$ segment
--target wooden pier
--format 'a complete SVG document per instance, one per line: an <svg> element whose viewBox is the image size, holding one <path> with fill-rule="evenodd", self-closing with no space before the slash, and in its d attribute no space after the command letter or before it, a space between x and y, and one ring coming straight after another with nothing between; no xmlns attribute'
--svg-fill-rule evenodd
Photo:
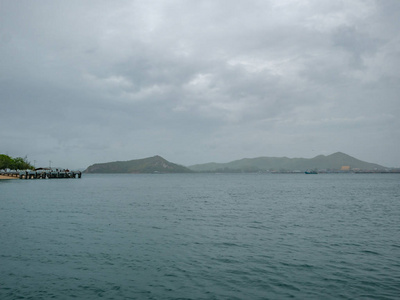
<svg viewBox="0 0 400 300"><path fill-rule="evenodd" d="M11 177L15 177L21 179L50 179L73 178L81 178L83 172L79 171L59 170L46 169L44 170L1 170L0 175Z"/></svg>

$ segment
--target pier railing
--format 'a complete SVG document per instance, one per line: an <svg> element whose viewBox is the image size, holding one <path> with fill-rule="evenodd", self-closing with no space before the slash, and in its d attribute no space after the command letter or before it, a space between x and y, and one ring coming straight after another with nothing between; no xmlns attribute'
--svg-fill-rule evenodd
<svg viewBox="0 0 400 300"><path fill-rule="evenodd" d="M83 172L79 171L59 170L47 169L49 170L0 170L0 175L12 177L16 177L20 179L43 179L76 178L81 178Z"/></svg>

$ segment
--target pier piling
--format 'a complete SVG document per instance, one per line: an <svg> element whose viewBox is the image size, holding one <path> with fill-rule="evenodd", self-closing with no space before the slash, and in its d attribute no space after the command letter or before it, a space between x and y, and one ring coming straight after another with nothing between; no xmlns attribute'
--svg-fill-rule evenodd
<svg viewBox="0 0 400 300"><path fill-rule="evenodd" d="M81 178L83 172L79 171L59 170L44 169L46 170L37 170L33 171L23 170L0 170L0 175L12 177L16 177L20 179L60 179L77 178Z"/></svg>

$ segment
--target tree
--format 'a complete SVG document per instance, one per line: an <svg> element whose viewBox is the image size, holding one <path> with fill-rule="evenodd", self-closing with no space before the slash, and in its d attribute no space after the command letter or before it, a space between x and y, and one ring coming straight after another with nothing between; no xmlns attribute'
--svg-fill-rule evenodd
<svg viewBox="0 0 400 300"><path fill-rule="evenodd" d="M12 158L7 155L3 154L0 154L0 169L3 169L10 168L10 169L14 167L14 162Z"/></svg>
<svg viewBox="0 0 400 300"><path fill-rule="evenodd" d="M14 168L17 169L22 169L20 170L27 169L33 169L32 165L27 161L27 157L23 158L19 157L15 158L14 159Z"/></svg>
<svg viewBox="0 0 400 300"><path fill-rule="evenodd" d="M27 169L33 169L33 166L28 162L27 157L23 158L19 157L15 158L14 159L9 156L4 154L0 154L0 169L4 169L8 168L9 169L22 169L20 170Z"/></svg>

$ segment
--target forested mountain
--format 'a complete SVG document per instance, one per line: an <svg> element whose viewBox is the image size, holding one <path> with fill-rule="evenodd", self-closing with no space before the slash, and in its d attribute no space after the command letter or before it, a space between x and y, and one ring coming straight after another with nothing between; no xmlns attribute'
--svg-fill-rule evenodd
<svg viewBox="0 0 400 300"><path fill-rule="evenodd" d="M384 170L385 167L375 164L362 161L341 152L338 152L327 156L320 155L310 159L302 158L272 157L246 158L226 163L208 163L189 166L189 169L198 172L247 172L270 171L294 171L317 170L329 170L333 171L341 170L342 167L346 166L351 169L370 170Z"/></svg>
<svg viewBox="0 0 400 300"><path fill-rule="evenodd" d="M89 166L85 171L85 173L189 173L193 171L183 166L172 163L159 156L152 157L141 159L126 161L120 161L103 163L99 163Z"/></svg>
<svg viewBox="0 0 400 300"><path fill-rule="evenodd" d="M276 172L292 172L296 171L303 172L307 170L330 171L350 170L379 171L385 170L387 168L380 165L359 160L341 152L338 152L327 156L320 155L310 159L303 158L271 157L245 158L227 163L210 163L194 165L187 167L172 163L159 156L127 161L119 161L103 163L99 163L89 166L84 173L179 173L202 172Z"/></svg>

